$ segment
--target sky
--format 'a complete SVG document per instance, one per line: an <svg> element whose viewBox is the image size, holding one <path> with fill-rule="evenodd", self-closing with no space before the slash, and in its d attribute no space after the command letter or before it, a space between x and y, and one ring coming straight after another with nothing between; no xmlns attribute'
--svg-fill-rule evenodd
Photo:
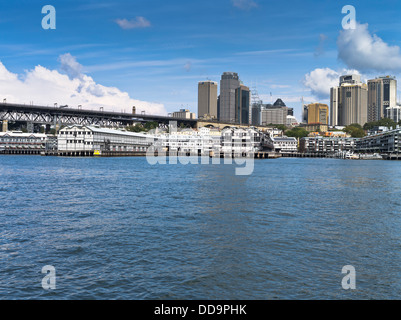
<svg viewBox="0 0 401 320"><path fill-rule="evenodd" d="M280 97L289 107L293 107L297 118L301 119L301 98L305 103L320 102L329 104L330 87L338 84L338 77L347 73L359 73L364 80L384 75L401 76L401 0L330 1L326 0L315 1L213 0L192 1L172 0L121 1L51 0L47 2L32 0L2 1L0 8L0 98L12 102L45 105L57 104L96 110L101 107L120 112L131 112L132 106L147 113L166 114L185 108L197 113L197 98L198 82L208 79L219 82L223 72L230 71L238 73L242 82L255 92L268 104ZM356 29L344 30L342 26L343 15L342 8L346 5L353 5L356 11ZM52 5L56 11L55 29L44 29L41 22L47 15L41 9L46 5Z"/></svg>

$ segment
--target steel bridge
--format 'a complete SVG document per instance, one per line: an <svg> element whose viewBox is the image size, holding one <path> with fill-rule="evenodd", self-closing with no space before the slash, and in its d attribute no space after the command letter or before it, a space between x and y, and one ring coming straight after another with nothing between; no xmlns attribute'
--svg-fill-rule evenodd
<svg viewBox="0 0 401 320"><path fill-rule="evenodd" d="M134 123L144 123L152 121L168 125L170 121L177 121L177 125L183 125L196 128L197 119L185 119L163 116L140 114L120 113L100 110L96 111L79 108L77 109L65 107L50 107L31 105L4 103L0 103L0 121L6 120L10 122L23 122L32 124L59 125L71 125L75 124L84 125L98 125L104 127L118 127L130 125Z"/></svg>

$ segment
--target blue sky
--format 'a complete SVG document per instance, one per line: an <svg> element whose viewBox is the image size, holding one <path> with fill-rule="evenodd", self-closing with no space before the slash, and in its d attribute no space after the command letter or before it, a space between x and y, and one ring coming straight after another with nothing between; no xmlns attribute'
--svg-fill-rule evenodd
<svg viewBox="0 0 401 320"><path fill-rule="evenodd" d="M389 48L401 47L401 2L396 0L372 1L278 1L246 0L162 1L158 0L136 1L94 1L56 0L47 2L31 0L1 1L0 36L0 61L10 73L17 74L20 79L26 77L28 72L39 65L47 69L65 73L59 56L70 54L73 60L82 67L81 72L92 78L94 83L107 87L116 87L122 92L127 92L131 98L164 105L165 111L172 112L184 107L197 113L197 82L207 79L218 81L224 71L238 72L244 84L257 89L264 101L269 103L271 91L274 99L279 97L296 110L296 116L300 119L301 107L300 98L304 95L306 102L322 101L328 103L325 89L319 90L315 88L326 81L327 72L323 74L324 80L315 79L315 85L305 82L305 76L317 69L329 70L340 73L345 69L354 69L369 77L385 74L399 75L400 69L397 59L393 68L383 64L369 68L369 59L373 60L376 51L372 50L362 67L349 58L338 58L340 48L338 42L343 16L341 8L349 4L355 6L357 21L361 24L369 24L365 33L379 37ZM56 8L56 30L44 30L41 26L43 15L40 10L48 3ZM346 54L355 56L359 53L348 43L340 47ZM34 98L42 103L47 97ZM8 94L0 88L0 94ZM130 105L118 107L129 109Z"/></svg>

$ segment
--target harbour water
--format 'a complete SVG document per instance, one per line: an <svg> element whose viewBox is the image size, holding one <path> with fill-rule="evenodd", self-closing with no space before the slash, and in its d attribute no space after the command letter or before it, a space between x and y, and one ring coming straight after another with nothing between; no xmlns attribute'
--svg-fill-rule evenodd
<svg viewBox="0 0 401 320"><path fill-rule="evenodd" d="M263 299L392 299L401 297L401 162L285 158L273 160L255 160L255 170L251 176L236 176L234 165L149 165L145 158L70 158L27 156L1 156L0 164L0 299ZM356 268L356 290L347 291L342 288L342 267L350 264ZM56 270L56 289L48 291L42 288L42 266L52 265Z"/></svg>

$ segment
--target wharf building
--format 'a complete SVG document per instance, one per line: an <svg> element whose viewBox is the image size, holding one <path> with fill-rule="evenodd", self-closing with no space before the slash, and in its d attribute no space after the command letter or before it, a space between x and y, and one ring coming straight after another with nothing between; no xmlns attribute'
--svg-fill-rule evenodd
<svg viewBox="0 0 401 320"><path fill-rule="evenodd" d="M287 136L278 137L268 136L266 139L265 143L267 148L279 153L296 153L298 150L298 142L296 138L292 137L285 137Z"/></svg>
<svg viewBox="0 0 401 320"><path fill-rule="evenodd" d="M163 149L171 154L184 155L205 156L209 156L213 153L220 153L221 149L221 131L204 127L196 131L192 129L185 129L181 131L173 130L169 133L157 136L157 139Z"/></svg>
<svg viewBox="0 0 401 320"><path fill-rule="evenodd" d="M247 154L255 152L262 150L261 143L263 134L259 131L251 128L247 129L235 128L226 128L221 133L222 138L221 145L221 151L226 154L232 154L230 153L241 154Z"/></svg>
<svg viewBox="0 0 401 320"><path fill-rule="evenodd" d="M5 132L0 132L0 154L39 154L46 149L46 142L48 141L48 137L46 134L34 133L24 133L21 131L9 131Z"/></svg>
<svg viewBox="0 0 401 320"><path fill-rule="evenodd" d="M368 101L368 86L361 82L360 75L346 75L340 77L340 82L338 87L331 88L330 104L331 112L330 110L331 126L346 126L352 124L357 123L363 126L368 120L367 99Z"/></svg>
<svg viewBox="0 0 401 320"><path fill-rule="evenodd" d="M111 129L94 127L90 126L73 125L60 129L58 136L58 151L70 153L70 155L79 155L88 156L105 153L136 153L144 153L153 144L155 140L154 136L141 133L137 133Z"/></svg>

